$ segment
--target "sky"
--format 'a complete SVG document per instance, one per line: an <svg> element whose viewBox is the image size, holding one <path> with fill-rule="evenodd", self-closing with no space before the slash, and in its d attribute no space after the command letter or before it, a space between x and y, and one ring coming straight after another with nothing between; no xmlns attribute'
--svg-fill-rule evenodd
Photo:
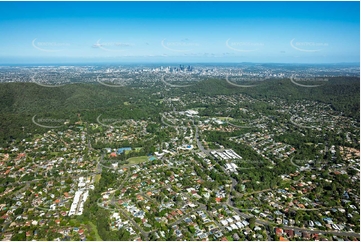
<svg viewBox="0 0 361 242"><path fill-rule="evenodd" d="M59 63L73 63L132 62L149 63L166 62L189 63L237 63L246 62L269 63L336 63L353 62L360 63L360 2L0 2L0 64Z"/></svg>

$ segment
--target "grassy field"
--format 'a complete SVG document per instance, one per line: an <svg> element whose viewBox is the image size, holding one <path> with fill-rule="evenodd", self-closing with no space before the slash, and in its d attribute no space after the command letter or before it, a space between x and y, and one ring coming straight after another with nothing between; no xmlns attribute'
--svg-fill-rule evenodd
<svg viewBox="0 0 361 242"><path fill-rule="evenodd" d="M140 156L138 157L134 157L130 158L127 160L129 163L130 164L138 164L143 162L148 161L148 157L146 156Z"/></svg>
<svg viewBox="0 0 361 242"><path fill-rule="evenodd" d="M231 121L235 120L231 117L217 117L215 118L221 120L221 121L229 119L227 120L229 121ZM201 117L204 118L208 118L210 117L204 116Z"/></svg>
<svg viewBox="0 0 361 242"><path fill-rule="evenodd" d="M92 222L88 221L88 223L91 228L92 232L94 232L96 241L102 241L101 237L99 236L97 228Z"/></svg>
<svg viewBox="0 0 361 242"><path fill-rule="evenodd" d="M99 181L101 177L101 174L97 174L96 176L95 174L95 183L97 184Z"/></svg>
<svg viewBox="0 0 361 242"><path fill-rule="evenodd" d="M224 121L222 120L227 120L227 118L228 118L228 121L232 121L235 120L231 117L221 117L217 117L217 119L221 120Z"/></svg>

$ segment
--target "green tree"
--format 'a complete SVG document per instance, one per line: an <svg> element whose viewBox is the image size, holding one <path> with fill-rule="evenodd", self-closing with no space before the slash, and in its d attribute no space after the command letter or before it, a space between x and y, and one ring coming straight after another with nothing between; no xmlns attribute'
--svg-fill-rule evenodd
<svg viewBox="0 0 361 242"><path fill-rule="evenodd" d="M254 229L256 220L255 217L251 217L249 220L249 227L253 230Z"/></svg>

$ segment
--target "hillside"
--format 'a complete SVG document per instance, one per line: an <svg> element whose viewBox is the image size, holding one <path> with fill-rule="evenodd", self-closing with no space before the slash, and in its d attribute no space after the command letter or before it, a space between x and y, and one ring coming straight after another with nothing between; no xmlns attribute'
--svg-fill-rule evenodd
<svg viewBox="0 0 361 242"><path fill-rule="evenodd" d="M97 116L104 113L111 113L120 115L124 118L143 119L151 118L156 119L158 114L165 107L151 94L164 90L164 86L158 85L144 89L131 87L111 88L98 84L74 84L53 88L47 88L31 83L1 83L0 88L0 124L0 143L4 146L10 139L23 138L28 134L46 131L32 123L32 116L42 117L63 118L72 121L84 121L95 122ZM185 88L168 88L165 96L175 96L180 94L205 96L209 96L222 94L227 95L238 93L245 94L257 99L264 99L281 98L290 102L298 100L314 100L329 104L337 111L343 112L343 114L359 120L360 114L360 83L358 78L338 77L332 78L324 85L316 88L306 88L295 85L288 79L276 79L263 82L255 87L247 88L236 87L223 80L207 80Z"/></svg>

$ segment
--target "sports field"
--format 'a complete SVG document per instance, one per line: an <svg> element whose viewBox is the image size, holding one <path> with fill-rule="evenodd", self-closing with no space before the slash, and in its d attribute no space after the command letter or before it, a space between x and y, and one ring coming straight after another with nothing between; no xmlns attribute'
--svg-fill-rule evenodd
<svg viewBox="0 0 361 242"><path fill-rule="evenodd" d="M148 156L140 156L138 157L132 157L127 160L129 163L130 164L138 164L143 162L148 161Z"/></svg>

